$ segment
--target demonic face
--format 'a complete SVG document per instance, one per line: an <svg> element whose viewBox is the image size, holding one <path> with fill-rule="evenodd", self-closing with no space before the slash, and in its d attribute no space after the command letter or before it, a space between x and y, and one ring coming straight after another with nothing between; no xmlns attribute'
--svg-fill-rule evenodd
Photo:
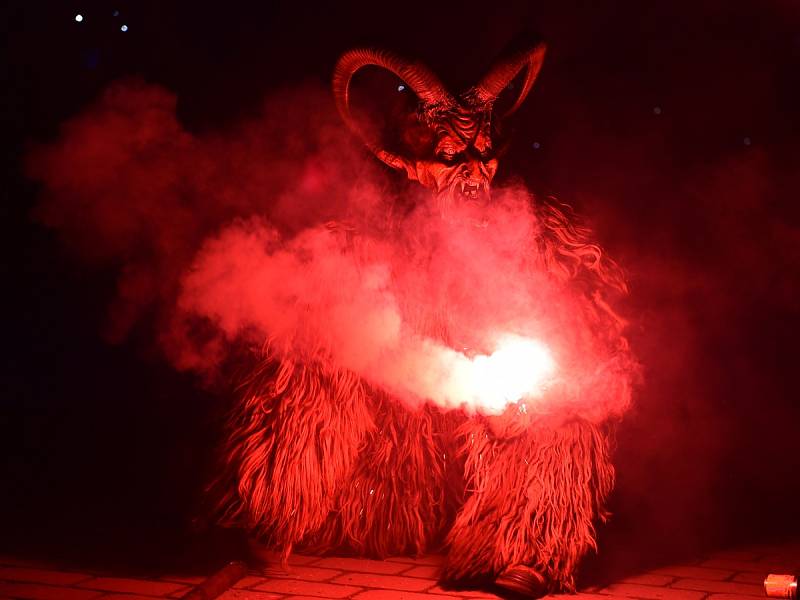
<svg viewBox="0 0 800 600"><path fill-rule="evenodd" d="M544 44L537 41L509 54L498 62L480 82L457 99L448 92L434 74L421 64L409 62L389 52L371 49L353 49L341 57L334 72L333 87L337 106L345 122L385 164L396 169L405 171L408 177L432 191L442 208L454 202L485 202L489 200L490 185L498 166L491 135L492 131L493 104L501 92L525 69L525 75L514 103L503 116L507 116L518 108L526 97L540 70L545 49ZM373 136L367 134L351 116L349 105L349 84L354 74L364 66L377 66L392 72L417 94L420 102L415 123L407 128L409 137L415 137L413 130L423 129L428 142L424 151L410 157L386 150Z"/></svg>
<svg viewBox="0 0 800 600"><path fill-rule="evenodd" d="M458 200L465 201L488 201L490 184L496 172L498 162L493 150L490 128L490 112L474 115L460 107L460 109L435 121L432 128L435 136L432 151L432 156L425 160L415 160L414 165L414 178L427 188L434 192L441 202L448 203Z"/></svg>

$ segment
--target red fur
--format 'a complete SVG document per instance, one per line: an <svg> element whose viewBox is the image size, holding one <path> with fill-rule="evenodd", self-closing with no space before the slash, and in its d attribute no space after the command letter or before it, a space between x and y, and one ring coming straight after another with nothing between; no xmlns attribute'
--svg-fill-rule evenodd
<svg viewBox="0 0 800 600"><path fill-rule="evenodd" d="M600 426L580 418L525 415L510 409L504 416L488 419L426 405L414 410L333 364L321 351L320 358L297 364L285 354L269 353L245 386L243 395L230 420L221 478L213 489L221 491L218 503L220 523L230 526L240 526L286 556L296 547L320 552L343 551L375 557L430 551L445 541L447 558L443 579L466 580L496 577L506 568L519 564L532 566L546 576L554 590L574 590L574 571L583 554L596 547L594 521L606 517L603 504L615 481L607 440ZM628 357L628 345L621 333L624 324L605 302L603 291L625 292L625 283L618 268L587 240L588 230L573 226L561 209L550 205L537 207L543 227L538 248L552 275L586 296L591 321L604 326L621 356Z"/></svg>
<svg viewBox="0 0 800 600"><path fill-rule="evenodd" d="M336 508L318 534L309 539L311 547L325 551L344 548L359 554L383 558L394 555L423 553L440 541L455 515L463 487L461 473L463 468L456 451L455 430L464 417L456 412L445 414L430 404L413 413L400 403L382 394L376 394L377 429L370 433L352 473L336 500Z"/></svg>
<svg viewBox="0 0 800 600"><path fill-rule="evenodd" d="M574 591L573 573L579 561L589 548L596 548L594 518L605 518L604 502L613 487L614 471L610 462L606 438L596 426L577 420L565 424L529 423L514 437L496 437L486 425L477 419L469 419L459 431L464 441L467 487L471 492L447 538L448 552L443 577L449 580L470 580L488 576L494 578L511 565L526 565L534 567L548 579L556 590Z"/></svg>

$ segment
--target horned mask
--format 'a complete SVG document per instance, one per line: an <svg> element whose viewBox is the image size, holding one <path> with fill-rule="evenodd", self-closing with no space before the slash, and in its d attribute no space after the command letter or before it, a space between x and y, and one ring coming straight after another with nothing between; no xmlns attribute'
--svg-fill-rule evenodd
<svg viewBox="0 0 800 600"><path fill-rule="evenodd" d="M333 91L338 110L347 125L379 159L392 168L404 171L411 180L418 181L434 193L442 206L458 200L467 201L488 201L490 185L499 164L493 143L493 118L503 119L518 109L530 91L540 71L546 46L537 41L510 52L500 58L478 84L458 96L452 96L432 71L422 64L406 60L388 51L367 48L349 50L338 60L333 77ZM352 116L350 102L350 85L354 75L361 69L369 65L393 72L419 100L415 124L425 129L427 144L411 156L385 148L378 138ZM495 115L494 105L500 95L524 70L524 75L515 91L511 105L502 115Z"/></svg>

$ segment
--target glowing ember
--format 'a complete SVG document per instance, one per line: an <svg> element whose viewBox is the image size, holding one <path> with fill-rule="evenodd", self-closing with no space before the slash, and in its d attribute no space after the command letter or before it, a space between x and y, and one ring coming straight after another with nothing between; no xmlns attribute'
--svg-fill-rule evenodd
<svg viewBox="0 0 800 600"><path fill-rule="evenodd" d="M478 355L471 360L469 372L465 374L469 379L471 391L477 406L490 413L501 413L507 404L516 402L525 397L539 397L544 393L556 370L556 364L546 346L537 340L508 335L501 339L495 352L490 355Z"/></svg>

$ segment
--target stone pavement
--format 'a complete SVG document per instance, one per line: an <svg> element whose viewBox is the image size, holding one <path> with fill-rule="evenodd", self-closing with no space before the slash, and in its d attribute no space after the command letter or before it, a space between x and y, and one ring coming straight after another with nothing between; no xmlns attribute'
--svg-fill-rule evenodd
<svg viewBox="0 0 800 600"><path fill-rule="evenodd" d="M436 580L442 557L396 558L383 561L331 557L293 556L291 562L293 572L287 573L276 567L251 573L219 598L223 600L427 600L491 600L499 597L485 591L441 589ZM550 600L611 600L625 598L645 600L751 600L755 597L764 597L762 582L768 572L796 573L800 563L800 545L756 546L714 553L682 564L666 565L626 577L609 585L581 590L577 596L550 596ZM151 600L155 598L180 598L204 578L177 573L140 578L119 577L108 573L66 570L49 565L0 556L0 599L65 600Z"/></svg>

